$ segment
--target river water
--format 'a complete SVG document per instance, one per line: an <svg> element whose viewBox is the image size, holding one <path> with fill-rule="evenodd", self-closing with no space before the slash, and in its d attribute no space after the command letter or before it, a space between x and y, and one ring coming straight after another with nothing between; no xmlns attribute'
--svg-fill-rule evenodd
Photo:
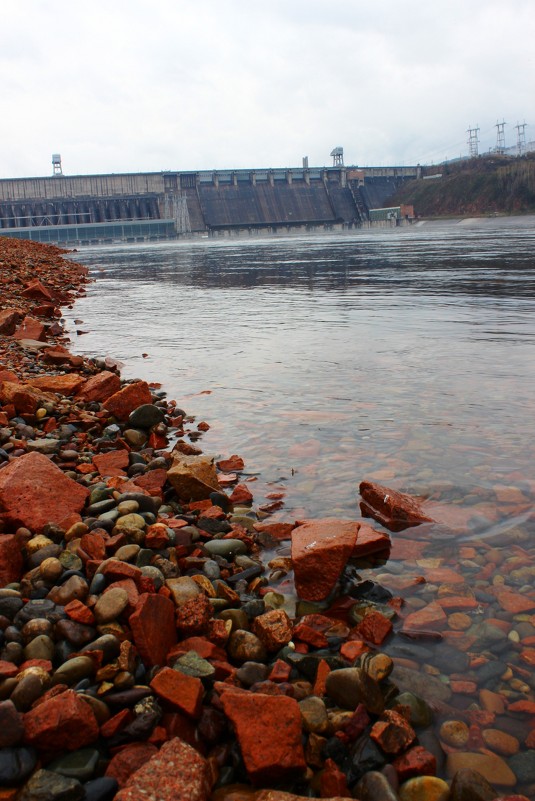
<svg viewBox="0 0 535 801"><path fill-rule="evenodd" d="M450 701L463 726L470 708L497 707L486 726L515 738L517 753L509 760L522 790L535 799L535 740L525 713L506 710L512 702L534 702L535 626L533 584L535 577L535 218L508 218L418 224L408 228L288 237L202 239L169 243L118 245L82 249L75 257L88 266L94 281L66 317L76 353L108 355L124 363L123 376L156 381L192 416L211 425L200 441L203 451L219 457L243 456L256 507L271 512L273 522L333 516L360 520L359 483L367 479L422 497L438 522L392 534L393 550L387 563L358 565L360 577L375 579L405 599L405 613L442 605L444 618L430 621L431 639L424 634L403 646L403 632L380 646L400 661L437 676L451 689ZM284 577L279 586L292 613L292 583ZM476 725L468 755L486 748ZM511 744L494 744L490 750L502 757ZM281 555L289 553L287 542L278 547Z"/></svg>
<svg viewBox="0 0 535 801"><path fill-rule="evenodd" d="M204 451L222 455L238 452L245 460L247 473L259 476L254 501L262 504L274 483L286 491L285 506L276 515L289 520L305 516L356 515L359 481L369 478L421 496L461 503L476 490L483 495L498 485L514 485L533 496L535 481L533 446L535 439L535 221L532 217L424 224L408 228L293 237L202 240L83 248L76 257L90 268L95 281L68 317L76 352L109 355L125 363L124 376L159 381L179 406L212 426L201 442Z"/></svg>

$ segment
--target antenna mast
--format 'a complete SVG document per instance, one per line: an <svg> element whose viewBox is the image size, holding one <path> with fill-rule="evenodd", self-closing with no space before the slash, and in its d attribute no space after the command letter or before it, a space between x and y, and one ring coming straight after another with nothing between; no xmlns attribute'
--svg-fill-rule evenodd
<svg viewBox="0 0 535 801"><path fill-rule="evenodd" d="M469 135L468 142L469 150L469 154L470 158L478 157L478 148L479 142L478 135L480 128L477 126L474 128L469 127L467 131Z"/></svg>

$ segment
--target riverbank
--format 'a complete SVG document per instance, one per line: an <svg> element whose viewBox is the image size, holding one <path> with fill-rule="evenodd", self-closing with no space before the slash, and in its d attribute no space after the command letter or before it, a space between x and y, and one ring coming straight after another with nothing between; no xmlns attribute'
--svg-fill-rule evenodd
<svg viewBox="0 0 535 801"><path fill-rule="evenodd" d="M122 381L113 363L71 356L60 323L59 307L73 303L87 281L86 271L53 249L17 241L0 255L8 271L1 305L19 309L2 336L0 479L4 557L0 608L4 630L1 695L7 738L2 743L4 786L27 784L20 797L35 798L39 786L70 798L140 798L158 782L158 798L225 798L292 798L255 789L274 784L299 793L376 799L449 797L453 800L497 796L480 777L457 769L473 768L501 787L501 797L518 784L531 792L533 691L530 682L533 592L510 573L532 563L524 542L518 546L500 599L492 590L493 555L478 565L479 553L465 553L487 577L487 599L471 595L452 568L428 578L426 593L407 605L399 596L419 591L427 579L415 577L382 587L357 575L388 555L388 529L397 530L400 515L422 514L418 506L391 492L396 504L383 509L373 486L360 488L382 528L338 521L296 526L295 521L270 525L253 507L252 483L240 480L243 462L235 455L216 466L196 451L207 423L197 422L146 381ZM425 560L427 518L412 537L397 543L397 558ZM291 538L292 553L262 565L261 546ZM280 583L299 591L298 617L285 613ZM402 649L393 659L379 650L403 626ZM489 612L478 638L469 630L483 607ZM173 757L185 767L180 778L167 770ZM445 640L438 666L432 643ZM342 589L331 594L342 573Z"/></svg>

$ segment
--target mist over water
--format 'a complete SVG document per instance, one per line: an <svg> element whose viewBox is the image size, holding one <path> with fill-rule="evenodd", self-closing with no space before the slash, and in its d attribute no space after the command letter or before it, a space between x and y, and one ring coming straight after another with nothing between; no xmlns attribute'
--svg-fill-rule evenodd
<svg viewBox="0 0 535 801"><path fill-rule="evenodd" d="M259 476L252 487L258 505L274 487L285 489L285 504L272 519L329 516L358 517L358 483L371 478L398 489L460 505L494 496L496 486L514 486L531 499L535 493L533 446L535 439L535 222L532 217L418 224L408 228L288 237L203 239L168 243L117 245L81 249L74 257L88 266L95 281L66 317L76 353L111 356L125 363L122 375L158 381L179 406L212 426L199 443L205 452L223 456L237 453L245 459L247 473ZM473 524L478 535L490 530L488 520ZM509 522L493 520L492 532Z"/></svg>

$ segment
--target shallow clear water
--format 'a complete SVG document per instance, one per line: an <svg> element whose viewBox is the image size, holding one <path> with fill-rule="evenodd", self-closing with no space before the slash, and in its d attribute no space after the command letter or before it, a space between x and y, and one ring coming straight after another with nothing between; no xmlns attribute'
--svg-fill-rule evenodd
<svg viewBox="0 0 535 801"><path fill-rule="evenodd" d="M514 484L532 496L535 489L533 446L535 439L535 219L521 218L426 224L409 228L281 238L207 239L160 244L121 245L81 249L76 258L89 266L95 281L67 317L76 352L111 355L125 363L124 376L159 381L180 406L212 426L201 442L205 452L226 455L237 451L245 460L248 473L260 474L254 500L261 504L275 481L288 493L277 518L336 515L351 517L357 513L359 481L372 478L418 495L460 502L477 487L480 494L500 484ZM75 329L89 332L76 337Z"/></svg>

